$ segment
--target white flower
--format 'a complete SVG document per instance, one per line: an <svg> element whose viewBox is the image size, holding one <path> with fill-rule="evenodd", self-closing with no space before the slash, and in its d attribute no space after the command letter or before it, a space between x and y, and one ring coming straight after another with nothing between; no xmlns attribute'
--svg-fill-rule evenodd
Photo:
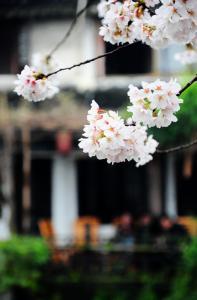
<svg viewBox="0 0 197 300"><path fill-rule="evenodd" d="M145 94L144 90L140 89L135 86L131 84L129 86L128 96L133 100L131 101L135 102L139 100L139 99L143 99L144 97L144 92Z"/></svg>
<svg viewBox="0 0 197 300"><path fill-rule="evenodd" d="M119 1L102 1L99 5L99 15L104 18L102 20L102 25L99 32L100 35L103 36L104 40L113 44L123 44L127 42L132 43L136 40L136 32L132 26L132 22L135 15L136 8L135 6L135 2L131 1L125 1L122 3Z"/></svg>
<svg viewBox="0 0 197 300"><path fill-rule="evenodd" d="M128 94L130 98L131 106L128 106L128 112L132 112L132 121L137 124L145 125L149 127L165 127L169 126L172 122L176 122L178 120L174 114L180 109L180 104L183 101L177 97L178 92L180 91L181 87L176 80L171 80L168 82L162 81L158 79L154 82L150 83L142 82L142 88L140 89L132 85L129 86Z"/></svg>
<svg viewBox="0 0 197 300"><path fill-rule="evenodd" d="M151 154L155 153L156 149L158 145L158 143L150 134L146 140L146 141L142 147L141 155L138 158L137 167L143 165L147 163L151 160L152 160L152 156Z"/></svg>
<svg viewBox="0 0 197 300"><path fill-rule="evenodd" d="M151 0L137 1L127 0L123 1L109 0L107 1L103 0L99 5L99 14L102 18L102 26L100 29L100 35L103 36L104 40L114 44L132 43L139 40L149 45L154 48L162 48L174 43L186 44L187 43L192 43L197 33L197 7L196 0Z"/></svg>
<svg viewBox="0 0 197 300"><path fill-rule="evenodd" d="M191 41L191 44L194 50L197 50L197 31L194 37Z"/></svg>
<svg viewBox="0 0 197 300"><path fill-rule="evenodd" d="M45 54L40 53L36 53L32 55L31 62L31 66L36 69L37 72L41 73L46 75L47 74L57 70L60 67L58 62L51 56L49 56Z"/></svg>
<svg viewBox="0 0 197 300"><path fill-rule="evenodd" d="M111 2L112 3L114 3L118 0L101 0L101 2L97 5L98 15L101 18L103 18L107 12L109 10Z"/></svg>
<svg viewBox="0 0 197 300"><path fill-rule="evenodd" d="M170 21L168 22L176 23L183 19L188 18L188 14L185 5L183 5L182 1L178 0L161 0L162 4L161 7L156 10L156 14L162 16L167 19Z"/></svg>
<svg viewBox="0 0 197 300"><path fill-rule="evenodd" d="M184 19L186 20L181 20L175 24L169 22L167 26L166 25L165 33L166 37L170 39L173 43L186 44L191 42L191 41L195 36L195 34L197 30L197 26L193 23L191 19Z"/></svg>
<svg viewBox="0 0 197 300"><path fill-rule="evenodd" d="M36 53L32 55L31 62L32 69L33 69L38 73L40 73L46 75L55 71L60 68L60 65L54 57L46 54L40 53ZM59 74L55 74L57 75L51 75L49 80L53 85L58 87L59 85Z"/></svg>
<svg viewBox="0 0 197 300"><path fill-rule="evenodd" d="M147 7L153 7L160 3L160 0L145 0L145 3Z"/></svg>
<svg viewBox="0 0 197 300"><path fill-rule="evenodd" d="M197 63L197 50L191 49L187 48L189 49L186 49L185 51L178 53L175 54L175 59L180 62L180 63L185 65L188 64L193 64Z"/></svg>
<svg viewBox="0 0 197 300"><path fill-rule="evenodd" d="M46 98L51 98L58 92L58 88L52 84L52 82L41 73L39 73L34 69L33 68L26 65L20 74L17 75L18 79L18 80L15 81L16 87L14 91L20 96L21 95L26 99L29 101L33 101L35 102L43 100Z"/></svg>
<svg viewBox="0 0 197 300"><path fill-rule="evenodd" d="M115 163L133 160L135 161L137 166L142 165L146 163L152 159L152 155L156 150L158 143L150 136L149 138L147 135L146 127L138 125L134 125L126 126L123 119L116 112L112 111L105 111L100 109L97 103L93 99L87 118L89 124L84 126L84 130L83 137L79 141L79 146L86 154L87 152L90 157L95 156L99 159L106 159L108 163Z"/></svg>
<svg viewBox="0 0 197 300"><path fill-rule="evenodd" d="M194 36L197 30L197 27L195 22L195 18L191 18L191 13L193 16L193 7L197 8L195 3L194 5L195 0L191 0L190 6L188 3L189 0L185 1L181 0L162 0L162 5L157 9L155 13L162 21L166 23L163 33L172 43L189 43Z"/></svg>
<svg viewBox="0 0 197 300"><path fill-rule="evenodd" d="M155 15L154 16L134 21L135 31L139 30L139 40L149 45L153 48L163 48L169 45L170 41L168 37L164 34L166 25L166 21L159 16Z"/></svg>
<svg viewBox="0 0 197 300"><path fill-rule="evenodd" d="M187 12L189 16L196 25L197 25L197 5L196 0L189 0L185 1L182 0L182 4L184 2L184 3L186 7Z"/></svg>

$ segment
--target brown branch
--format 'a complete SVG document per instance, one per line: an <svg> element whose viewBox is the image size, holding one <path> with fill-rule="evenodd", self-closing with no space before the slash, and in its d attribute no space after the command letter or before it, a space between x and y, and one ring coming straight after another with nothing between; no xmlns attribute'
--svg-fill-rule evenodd
<svg viewBox="0 0 197 300"><path fill-rule="evenodd" d="M114 53L118 51L123 48L127 47L131 44L126 44L121 46L120 46L117 48L111 51L110 51L98 56L91 59L86 60L86 61L75 64L69 67L61 68L57 70L46 75L44 76L47 77L48 77L56 74L62 71L70 70L76 67L78 67L89 63L97 60L98 59L105 57ZM166 154L183 150L191 147L196 144L197 144L197 139L194 140L186 144L184 144L166 149L158 149L156 152L160 154ZM178 97L194 83L197 82L197 73L194 78L187 83L178 93L177 95Z"/></svg>
<svg viewBox="0 0 197 300"><path fill-rule="evenodd" d="M177 95L178 96L179 96L187 89L195 82L197 82L197 73L194 78L190 81L181 89Z"/></svg>
<svg viewBox="0 0 197 300"><path fill-rule="evenodd" d="M75 64L69 67L61 68L55 71L45 75L43 73L43 77L47 78L48 77L56 74L63 71L70 70L74 68L79 67L86 64L93 62L101 58L103 58L112 54L122 49L123 48L133 45L131 44L125 44L123 45L122 45L113 50L100 55L91 59L89 59L85 61Z"/></svg>
<svg viewBox="0 0 197 300"><path fill-rule="evenodd" d="M188 148L192 147L192 146L197 144L197 139L195 139L188 143L173 147L166 149L158 149L156 152L160 154L166 154L168 153L180 151ZM197 82L197 73L194 78L187 83L179 92L177 95L178 96L179 96L195 82Z"/></svg>
<svg viewBox="0 0 197 300"><path fill-rule="evenodd" d="M63 37L51 51L47 56L48 59L50 59L53 54L65 43L71 34L79 18L90 6L91 4L92 6L92 2L95 2L89 0L85 6L79 11L78 12L75 16L71 23L69 28L68 29L68 30Z"/></svg>
<svg viewBox="0 0 197 300"><path fill-rule="evenodd" d="M179 151L189 148L197 144L197 139L192 140L191 142L177 146L171 148L165 149L158 149L156 152L160 154L166 154Z"/></svg>

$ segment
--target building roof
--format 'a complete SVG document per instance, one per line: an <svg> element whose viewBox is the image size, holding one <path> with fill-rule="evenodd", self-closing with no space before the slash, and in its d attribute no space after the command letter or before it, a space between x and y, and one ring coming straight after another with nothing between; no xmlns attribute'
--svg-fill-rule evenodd
<svg viewBox="0 0 197 300"><path fill-rule="evenodd" d="M0 0L0 17L4 19L13 19L15 18L20 19L43 18L72 17L76 11L77 5L78 0L20 0ZM89 2L93 4L97 2L97 0L89 0Z"/></svg>

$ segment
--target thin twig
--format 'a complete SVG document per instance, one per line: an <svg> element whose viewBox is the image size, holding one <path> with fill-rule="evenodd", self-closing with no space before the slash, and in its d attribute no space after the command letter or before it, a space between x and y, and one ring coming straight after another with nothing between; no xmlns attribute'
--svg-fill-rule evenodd
<svg viewBox="0 0 197 300"><path fill-rule="evenodd" d="M179 96L188 88L195 82L197 82L197 73L194 78L190 81L181 89L177 95L178 96Z"/></svg>
<svg viewBox="0 0 197 300"><path fill-rule="evenodd" d="M65 43L71 34L79 18L89 7L94 1L91 1L89 0L85 6L80 10L78 12L75 16L71 23L69 28L68 29L68 30L63 37L51 51L47 56L49 60L50 58L62 45L63 44Z"/></svg>
<svg viewBox="0 0 197 300"><path fill-rule="evenodd" d="M156 152L160 154L165 154L173 152L175 152L189 148L196 144L197 144L197 139L195 139L188 143L173 147L166 149L158 149ZM194 78L187 83L179 92L177 95L178 96L179 96L195 82L197 82L197 73Z"/></svg>
<svg viewBox="0 0 197 300"><path fill-rule="evenodd" d="M191 142L181 145L166 149L157 149L157 151L156 152L160 154L168 154L168 153L180 151L191 147L197 144L197 139L192 140Z"/></svg>
<svg viewBox="0 0 197 300"><path fill-rule="evenodd" d="M112 54L122 49L123 48L125 48L132 45L133 44L126 44L122 45L113 50L100 55L91 59L89 59L85 61L75 64L69 67L61 68L55 71L45 75L42 75L46 78L50 76L54 75L60 72L73 69L74 68L79 67L86 64L93 62L101 58L103 58Z"/></svg>
<svg viewBox="0 0 197 300"><path fill-rule="evenodd" d="M63 37L51 51L47 56L48 59L50 59L53 54L66 42L73 30L77 22L79 17L97 0L89 0L85 6L85 7L80 10L75 16L73 20L70 25L69 29L68 30ZM148 9L150 13L154 14L154 11L149 7L148 7L144 4L143 3L144 8Z"/></svg>
<svg viewBox="0 0 197 300"><path fill-rule="evenodd" d="M127 47L131 44L126 44L121 46L111 51L105 53L96 57L77 64L75 64L69 67L63 68L58 69L58 70L53 72L46 75L44 76L46 77L50 77L48 76L54 75L62 71L70 70L76 67L87 64L101 58L105 57L114 53L118 51L123 48ZM160 154L165 154L180 151L191 147L196 144L197 144L197 139L194 140L186 144L184 144L170 148L166 149L158 149L156 152ZM187 83L179 92L177 95L178 96L179 96L195 82L197 82L197 73L194 78Z"/></svg>

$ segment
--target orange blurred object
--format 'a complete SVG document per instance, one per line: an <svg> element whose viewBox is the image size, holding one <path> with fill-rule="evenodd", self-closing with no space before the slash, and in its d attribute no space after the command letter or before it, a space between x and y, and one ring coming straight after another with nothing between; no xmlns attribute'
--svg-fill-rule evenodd
<svg viewBox="0 0 197 300"><path fill-rule="evenodd" d="M99 240L98 235L100 223L98 219L99 218L97 218L93 216L83 216L85 217L81 217L77 220L76 221L74 225L74 239L75 245L79 246L83 246L87 244L87 243L91 245L91 246L95 246L98 244Z"/></svg>
<svg viewBox="0 0 197 300"><path fill-rule="evenodd" d="M68 248L66 247L61 248L57 247L56 242L56 237L54 229L52 224L50 220L46 219L41 219L40 221L39 219L38 225L40 232L41 236L45 239L47 243L52 255L52 259L54 263L59 263L68 264L71 256L75 253L75 249L71 247Z"/></svg>
<svg viewBox="0 0 197 300"><path fill-rule="evenodd" d="M56 135L56 149L59 153L63 154L67 154L71 152L72 148L72 136L70 132L63 131L59 131Z"/></svg>

